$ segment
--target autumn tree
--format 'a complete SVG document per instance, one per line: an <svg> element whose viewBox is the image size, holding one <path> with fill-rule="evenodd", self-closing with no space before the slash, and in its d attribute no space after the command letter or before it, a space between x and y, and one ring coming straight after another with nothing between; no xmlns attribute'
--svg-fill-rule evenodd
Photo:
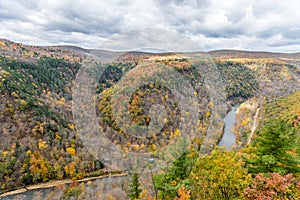
<svg viewBox="0 0 300 200"><path fill-rule="evenodd" d="M179 187L177 194L178 192L177 196L179 197L175 197L175 199L173 200L190 200L190 190L187 190L184 185L180 188Z"/></svg>
<svg viewBox="0 0 300 200"><path fill-rule="evenodd" d="M294 178L292 174L290 174L283 176L277 173L270 173L266 175L260 173L256 175L255 179L253 179L252 184L244 190L244 197L249 200L261 200L284 199L288 199L295 200L300 198L300 182L299 182Z"/></svg>
<svg viewBox="0 0 300 200"><path fill-rule="evenodd" d="M228 151L223 148L216 147L211 153L210 155L204 156L200 158L195 162L193 170L189 178L192 180L192 188L191 193L192 199L207 199L205 200L214 199L236 199L240 198L243 194L243 190L248 186L251 180L251 175L248 174L247 169L244 168L244 163L236 152L232 151Z"/></svg>

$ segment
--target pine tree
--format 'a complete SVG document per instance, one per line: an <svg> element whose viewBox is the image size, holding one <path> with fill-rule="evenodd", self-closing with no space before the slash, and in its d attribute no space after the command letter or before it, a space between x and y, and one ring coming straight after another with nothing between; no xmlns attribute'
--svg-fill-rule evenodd
<svg viewBox="0 0 300 200"><path fill-rule="evenodd" d="M300 172L299 163L300 165L299 148L299 135L297 132L297 130L285 122L281 120L272 120L267 122L263 128L259 131L258 136L254 143L256 150L257 159L251 161L247 161L250 163L249 172L256 174L259 173L277 172L283 175L290 173L296 173Z"/></svg>
<svg viewBox="0 0 300 200"><path fill-rule="evenodd" d="M155 186L159 191L159 197L163 199L173 199L176 197L178 189L182 187L183 186L187 189L191 188L190 187L190 181L187 179L191 172L196 156L197 155L195 151L191 150L187 150L177 159L172 162L170 166L169 166L165 169L166 171L165 173L157 174L154 178L155 182Z"/></svg>
<svg viewBox="0 0 300 200"><path fill-rule="evenodd" d="M139 199L140 195L142 191L142 189L140 189L140 186L139 177L137 173L134 173L132 177L132 181L130 185L130 191L129 189L130 194L130 196L129 194L131 200Z"/></svg>

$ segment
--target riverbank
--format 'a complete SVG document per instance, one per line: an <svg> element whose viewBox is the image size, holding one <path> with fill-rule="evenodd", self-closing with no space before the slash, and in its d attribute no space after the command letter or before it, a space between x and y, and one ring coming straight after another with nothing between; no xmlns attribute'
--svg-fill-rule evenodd
<svg viewBox="0 0 300 200"><path fill-rule="evenodd" d="M237 148L240 148L246 145L250 144L252 138L256 130L259 120L260 110L262 106L257 99L253 98L252 98L241 104L239 108L237 109L236 118L236 123L233 129L233 133L234 132L236 136Z"/></svg>
<svg viewBox="0 0 300 200"><path fill-rule="evenodd" d="M0 200L2 197L6 197L8 196L21 194L31 190L44 189L48 188L52 188L57 187L63 185L67 185L72 183L75 181L79 183L91 181L101 179L112 177L120 177L127 176L127 173L123 173L119 172L121 173L110 173L94 177L89 177L78 180L66 179L62 180L50 181L46 183L41 183L33 185L22 187L24 188L18 188L20 189L10 191L0 194Z"/></svg>

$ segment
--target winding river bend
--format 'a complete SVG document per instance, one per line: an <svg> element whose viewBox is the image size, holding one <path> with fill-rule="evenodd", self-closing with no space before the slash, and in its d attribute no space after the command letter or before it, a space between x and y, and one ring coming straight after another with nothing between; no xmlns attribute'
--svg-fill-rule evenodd
<svg viewBox="0 0 300 200"><path fill-rule="evenodd" d="M240 105L236 105L231 108L231 109L227 114L224 119L225 128L224 129L224 133L222 137L222 138L218 144L218 146L224 146L229 150L231 150L233 145L235 144L235 140L236 136L235 135L231 130L231 128L235 125L236 119L236 109L239 108Z"/></svg>

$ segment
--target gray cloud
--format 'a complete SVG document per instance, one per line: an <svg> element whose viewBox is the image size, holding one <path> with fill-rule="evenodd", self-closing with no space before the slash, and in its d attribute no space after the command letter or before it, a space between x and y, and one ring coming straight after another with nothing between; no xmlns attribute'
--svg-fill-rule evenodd
<svg viewBox="0 0 300 200"><path fill-rule="evenodd" d="M119 35L114 36L102 43L100 48L108 50L117 51L125 51L147 49L155 49L161 51L171 51L175 52L192 51L203 51L199 45L189 37L183 34L181 34L175 31L157 28L145 28L139 29L133 31L129 31Z"/></svg>
<svg viewBox="0 0 300 200"><path fill-rule="evenodd" d="M177 31L190 37L201 45L205 50L220 49L235 49L295 52L300 50L300 2L296 0L252 0L248 1L228 0L214 0L210 1L202 0L174 0L170 1L156 0L134 1L126 0L94 1L86 0L62 0L58 1L46 0L22 0L12 1L0 0L0 37L9 39L27 44L45 45L71 44L91 48L95 48L102 42L117 34L143 28L161 28Z"/></svg>

